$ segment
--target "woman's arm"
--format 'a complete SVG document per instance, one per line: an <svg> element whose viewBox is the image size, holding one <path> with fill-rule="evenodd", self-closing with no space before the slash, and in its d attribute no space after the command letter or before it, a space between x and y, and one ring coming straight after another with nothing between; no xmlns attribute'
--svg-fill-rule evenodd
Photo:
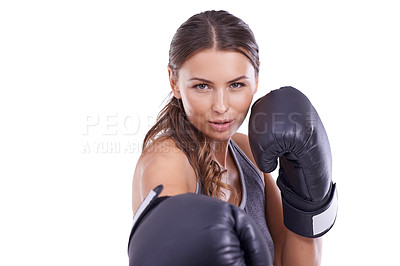
<svg viewBox="0 0 400 266"><path fill-rule="evenodd" d="M291 232L284 226L281 196L280 191L270 174L264 174L265 182L266 204L266 218L267 224L274 242L275 250L275 255L274 266L289 266L294 265L298 266L307 265L307 266L320 265L322 252L322 238L306 238Z"/></svg>
<svg viewBox="0 0 400 266"><path fill-rule="evenodd" d="M133 213L135 213L140 204L149 192L157 186L162 184L164 188L160 196L171 196L191 192L195 192L196 184L196 177L193 169L188 161L186 156L181 150L177 148L172 140L165 140L155 144L144 153L142 155L138 161L133 178L132 191L132 205Z"/></svg>
<svg viewBox="0 0 400 266"><path fill-rule="evenodd" d="M320 265L321 261L322 249L322 238L308 238L300 236L287 230L286 239L283 247L282 254L282 265L292 265L303 266L310 265L308 266Z"/></svg>

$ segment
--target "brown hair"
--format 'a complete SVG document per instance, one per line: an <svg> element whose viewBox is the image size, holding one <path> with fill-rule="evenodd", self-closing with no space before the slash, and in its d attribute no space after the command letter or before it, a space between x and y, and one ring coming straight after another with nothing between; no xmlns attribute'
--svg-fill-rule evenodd
<svg viewBox="0 0 400 266"><path fill-rule="evenodd" d="M194 15L179 27L172 40L169 53L169 67L172 71L174 78L178 79L178 71L183 64L191 55L202 50L211 49L240 52L248 58L254 67L257 76L259 71L259 62L258 47L251 29L240 19L225 11L207 11ZM212 157L210 142L205 135L196 128L187 118L181 99L176 98L171 95L169 101L159 114L156 123L148 132L145 137L143 145L144 150L150 146L155 141L164 139L166 137L172 139L179 149L184 152L195 171L197 176L201 179L203 193L210 196L220 198L222 193L221 188L229 189L237 198L237 193L233 186L227 184L222 181L222 175L224 172L219 165Z"/></svg>

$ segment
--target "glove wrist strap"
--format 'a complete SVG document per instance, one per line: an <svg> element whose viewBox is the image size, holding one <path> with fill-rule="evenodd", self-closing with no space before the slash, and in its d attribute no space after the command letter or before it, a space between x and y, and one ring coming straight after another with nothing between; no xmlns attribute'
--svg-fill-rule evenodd
<svg viewBox="0 0 400 266"><path fill-rule="evenodd" d="M291 205L282 197L284 221L285 226L291 231L299 235L310 238L316 238L321 236L328 232L331 229L335 222L337 211L337 199L336 184L333 184L328 203L322 208L316 211L309 212L303 211Z"/></svg>

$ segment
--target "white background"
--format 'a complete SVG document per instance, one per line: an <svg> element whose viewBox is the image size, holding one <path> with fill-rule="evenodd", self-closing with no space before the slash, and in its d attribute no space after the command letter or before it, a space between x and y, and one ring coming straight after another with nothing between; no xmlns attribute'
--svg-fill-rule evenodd
<svg viewBox="0 0 400 266"><path fill-rule="evenodd" d="M395 265L398 261L399 192L398 153L399 148L398 105L400 48L399 33L400 18L398 5L393 1L178 1L83 1L2 1L0 5L0 155L0 265L128 265L127 244L132 220L131 201L131 181L143 137L155 118L169 92L167 69L169 43L178 26L193 14L210 9L225 9L247 22L254 32L260 48L261 66L259 90L255 98L284 85L292 85L304 92L311 100L322 118L330 138L334 161L333 176L338 185L339 209L336 225L324 238L323 265ZM239 131L246 132L246 125Z"/></svg>

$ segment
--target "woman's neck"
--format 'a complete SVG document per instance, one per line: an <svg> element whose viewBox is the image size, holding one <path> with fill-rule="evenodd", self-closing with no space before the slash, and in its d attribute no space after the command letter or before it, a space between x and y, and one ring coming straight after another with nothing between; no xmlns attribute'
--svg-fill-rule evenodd
<svg viewBox="0 0 400 266"><path fill-rule="evenodd" d="M224 141L213 141L211 144L213 156L215 161L218 162L223 169L226 169L227 165L228 148L230 140L226 140Z"/></svg>

